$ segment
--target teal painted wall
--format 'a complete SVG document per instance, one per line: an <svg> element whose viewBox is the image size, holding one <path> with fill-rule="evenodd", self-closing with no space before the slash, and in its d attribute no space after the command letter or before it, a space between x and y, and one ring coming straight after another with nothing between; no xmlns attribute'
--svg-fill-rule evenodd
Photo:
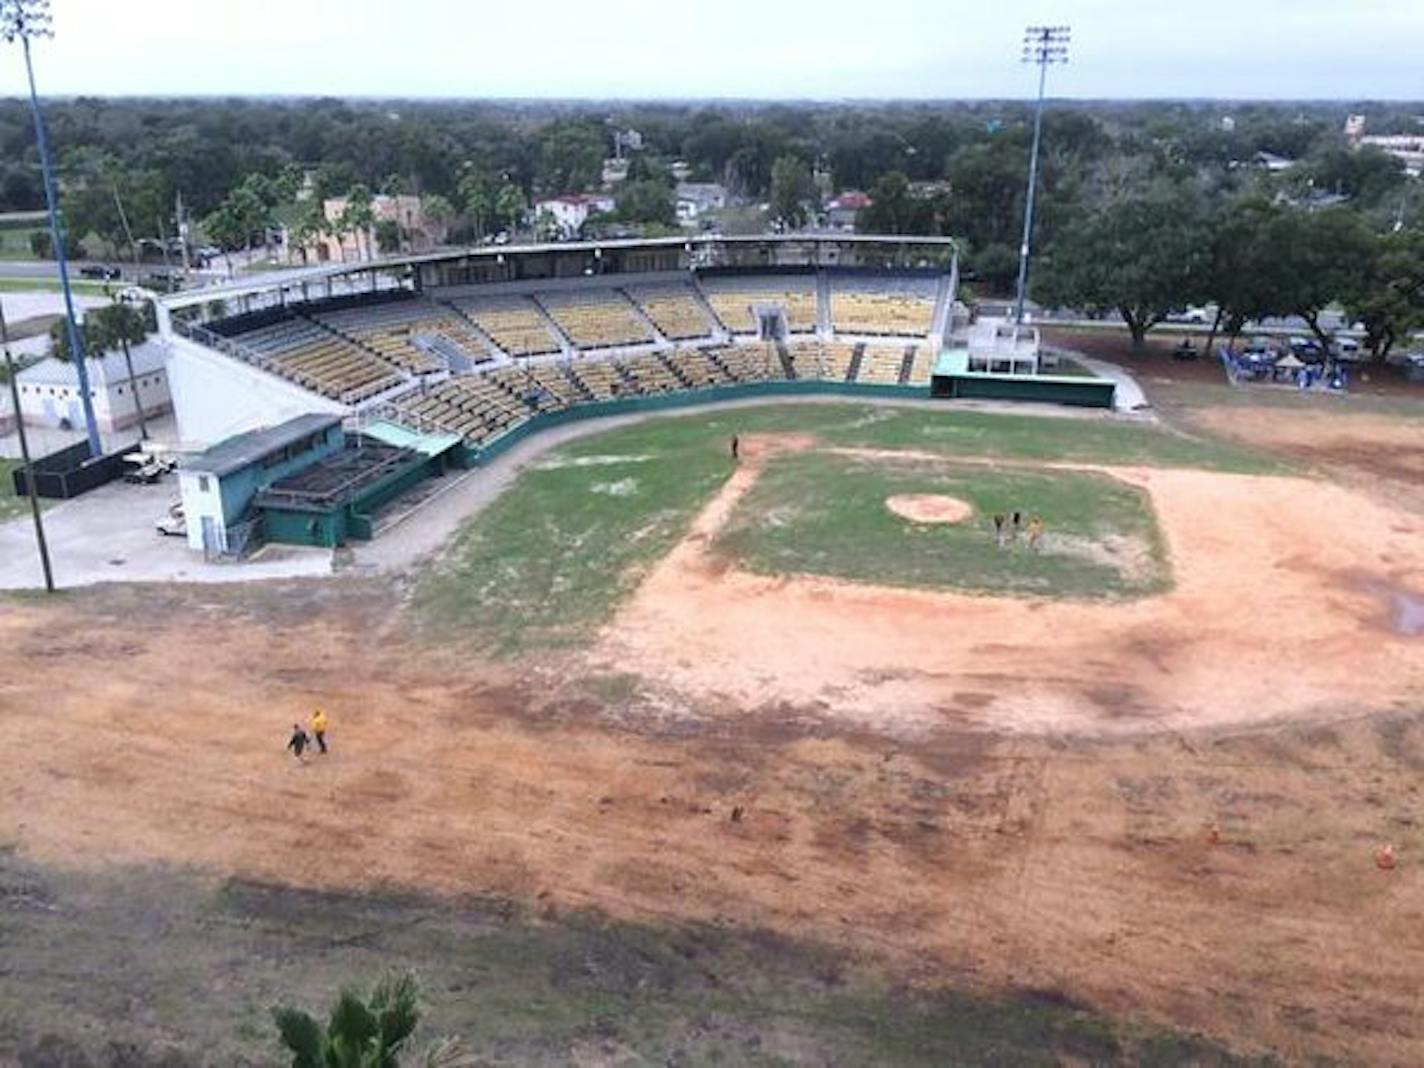
<svg viewBox="0 0 1424 1068"><path fill-rule="evenodd" d="M344 431L339 425L328 428L324 441L311 449L271 467L256 463L222 478L219 482L219 490L222 501L224 524L231 525L243 518L256 494L273 482L308 466L324 456L344 447Z"/></svg>
<svg viewBox="0 0 1424 1068"><path fill-rule="evenodd" d="M944 398L1018 400L1104 408L1112 408L1115 389L1114 383L1107 379L1085 378L1079 382L1060 377L1050 380L1036 380L1028 376L954 375L935 374L931 391L935 397Z"/></svg>

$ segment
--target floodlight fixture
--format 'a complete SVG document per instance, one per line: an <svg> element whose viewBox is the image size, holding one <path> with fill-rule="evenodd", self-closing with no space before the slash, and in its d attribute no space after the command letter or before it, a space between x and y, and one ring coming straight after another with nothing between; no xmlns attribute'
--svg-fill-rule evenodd
<svg viewBox="0 0 1424 1068"><path fill-rule="evenodd" d="M66 311L66 327L71 357L75 368L91 458L97 459L103 452L95 416L82 333L75 312L68 270L64 229L60 220L52 166L35 81L30 48L31 40L54 37L49 0L0 0L0 36L8 43L20 42L24 56L30 93L31 111L38 153L40 157L52 250L58 270Z"/></svg>

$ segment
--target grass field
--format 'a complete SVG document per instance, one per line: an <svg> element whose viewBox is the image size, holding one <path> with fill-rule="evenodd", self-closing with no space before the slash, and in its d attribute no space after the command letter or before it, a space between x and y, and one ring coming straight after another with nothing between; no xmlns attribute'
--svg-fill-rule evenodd
<svg viewBox="0 0 1424 1068"><path fill-rule="evenodd" d="M725 931L697 924L675 931L616 923L581 914L539 920L508 900L474 899L455 907L414 896L317 893L232 879L214 888L174 874L115 872L97 876L37 871L0 851L0 887L13 901L45 903L7 931L7 956L22 973L43 962L26 984L0 973L0 1051L16 1032L32 1050L49 1034L49 1058L21 1059L22 1064L78 1065L85 1045L68 1036L100 1034L131 1051L129 1059L100 1062L129 1065L193 1064L197 1061L139 1059L157 1031L181 1034L188 1051L203 1050L209 1064L275 1064L278 1047L268 1009L275 1003L297 1003L323 1017L334 988L368 984L389 968L413 967L422 980L426 1017L420 1036L465 1035L491 1064L1053 1064L1069 1058L1095 1063L1245 1064L1209 1042L1106 1019L1046 990L998 1000L951 992L908 993L857 970L846 955L761 932ZM90 970L106 961L122 971L126 992L145 1006L141 1019L117 1024L88 982ZM155 900L167 902L161 952L147 938ZM199 1012L194 990L217 982L243 996L215 998Z"/></svg>
<svg viewBox="0 0 1424 1068"><path fill-rule="evenodd" d="M37 228L13 227L15 228L0 228L0 260L19 261L31 261L35 259L30 244L30 238Z"/></svg>
<svg viewBox="0 0 1424 1068"><path fill-rule="evenodd" d="M28 509L26 498L14 494L13 471L20 466L19 461L0 458L0 523L25 513Z"/></svg>
<svg viewBox="0 0 1424 1068"><path fill-rule="evenodd" d="M820 575L901 587L1083 597L1161 592L1169 583L1165 552L1145 493L1111 478L1088 473L1051 472L966 465L952 468L922 462L859 458L812 452L772 458L715 542L716 550L761 573ZM971 505L975 515L965 522L928 525L911 522L891 512L885 505L887 495L923 493L950 495ZM1007 515L1017 509L1046 517L1049 531L1041 551L1030 551L1024 544L1000 550L990 520L995 513Z"/></svg>
<svg viewBox="0 0 1424 1068"><path fill-rule="evenodd" d="M5 277L0 273L0 292L61 292L58 279L52 281L48 279ZM76 293L95 296L104 296L114 288L114 283L108 283L78 279L71 275L71 289Z"/></svg>
<svg viewBox="0 0 1424 1068"><path fill-rule="evenodd" d="M848 405L806 405L761 407L656 419L575 442L554 452L462 531L443 563L422 577L415 592L416 612L431 633L509 655L540 648L582 644L682 535L690 520L733 470L725 451L731 433L810 433L825 445L929 451L951 457L1052 460L1200 468L1251 473L1279 471L1282 465L1263 453L1132 423ZM1070 592L1081 591L1103 576L1083 562L1072 566L1047 556L1031 575L1063 578ZM1063 518L1050 522L1054 531L1071 532L1078 521L1069 500L1054 505ZM1114 589L1141 592L1160 587L1161 577L1155 568L1141 583L1110 582ZM1004 588L1001 579L974 588Z"/></svg>

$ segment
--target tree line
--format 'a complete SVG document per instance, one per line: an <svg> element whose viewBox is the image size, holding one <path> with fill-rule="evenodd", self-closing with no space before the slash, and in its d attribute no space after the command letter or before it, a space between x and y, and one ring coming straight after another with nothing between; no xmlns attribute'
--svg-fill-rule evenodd
<svg viewBox="0 0 1424 1068"><path fill-rule="evenodd" d="M375 223L371 203L381 193L415 194L455 241L475 240L514 226L538 197L599 189L604 165L636 130L641 149L624 149L627 171L610 224L647 234L674 232L676 215L671 163L679 161L692 181L717 181L786 230L816 223L824 198L843 190L866 190L872 199L856 223L866 232L948 234L963 241L965 275L990 292L1009 289L1016 273L1031 115L1023 102L772 104L282 100L77 99L46 102L70 236L95 236L116 255L143 239L172 238L178 194L208 241L230 251L260 240L267 229L285 225L299 246L320 235L375 235L373 252L399 250L403 236L392 222ZM1181 221L1154 249L1163 285L1220 256L1221 232L1269 220L1276 256L1302 264L1312 243L1301 236L1334 225L1347 243L1371 234L1368 270L1353 262L1348 280L1392 275L1401 242L1386 235L1415 232L1424 209L1424 192L1395 159L1375 149L1350 150L1342 137L1346 113L1365 113L1372 133L1418 129L1417 108L1406 104L1110 102L1051 106L1046 113L1034 247L1044 258L1034 277L1036 295L1128 312L1135 333L1150 327L1161 301L1139 293L1085 286L1087 250L1165 210ZM24 102L0 100L0 210L30 210L44 203ZM1281 173L1255 166L1259 152L1296 161ZM320 202L345 196L342 218L326 220ZM1399 304L1409 287L1389 283L1386 303ZM1307 306L1307 299L1279 297L1265 303ZM1392 314L1380 334L1383 346L1400 317ZM1332 300L1367 301L1340 288ZM1192 250L1168 258L1167 247Z"/></svg>

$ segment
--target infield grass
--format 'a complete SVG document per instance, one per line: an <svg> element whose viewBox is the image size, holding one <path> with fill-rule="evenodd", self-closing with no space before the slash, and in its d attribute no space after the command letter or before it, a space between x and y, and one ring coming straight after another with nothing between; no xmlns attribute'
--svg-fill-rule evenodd
<svg viewBox="0 0 1424 1068"><path fill-rule="evenodd" d="M422 575L414 593L415 619L437 640L463 642L506 655L585 643L684 534L693 516L731 474L727 446L730 435L793 433L813 435L821 445L925 451L945 456L1185 467L1249 473L1278 473L1285 469L1271 457L1239 446L1180 435L1151 425L1110 420L1003 415L933 407L897 408L860 404L810 404L724 409L651 419L561 446L519 477L514 486L462 528L442 561ZM1066 590L1086 589L1102 579L1111 589L1141 592L1155 588L1160 574L1140 584L1048 558L982 588L1036 588L1032 582L1061 582ZM1072 504L1024 482L1021 492L1042 501L1049 533L1072 533L1078 520ZM985 503L998 491L984 483ZM1125 523L1131 509L1117 506Z"/></svg>
<svg viewBox="0 0 1424 1068"><path fill-rule="evenodd" d="M715 550L762 574L811 574L889 586L1083 598L1144 595L1163 591L1171 584L1166 554L1147 496L1138 489L1105 475L852 457L812 452L772 458L714 543ZM975 513L963 523L917 523L889 511L885 498L895 494L944 494L968 503ZM1015 510L1044 517L1047 532L1038 550L1028 548L1026 536L997 545L992 522L993 514L1009 515Z"/></svg>

